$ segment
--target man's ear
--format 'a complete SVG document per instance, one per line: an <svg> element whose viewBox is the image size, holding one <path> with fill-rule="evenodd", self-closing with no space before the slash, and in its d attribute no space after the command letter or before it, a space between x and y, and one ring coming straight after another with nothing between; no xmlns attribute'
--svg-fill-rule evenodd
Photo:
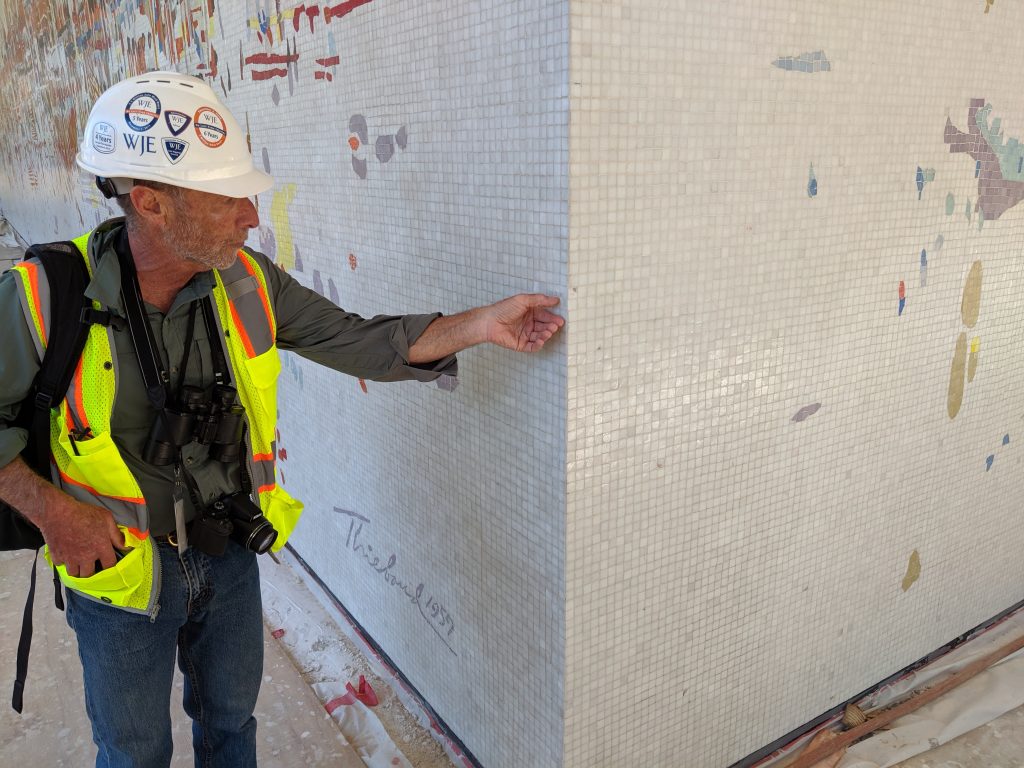
<svg viewBox="0 0 1024 768"><path fill-rule="evenodd" d="M166 217L171 203L170 194L161 190L157 190L146 186L137 185L132 188L129 194L132 204L140 219L147 223L162 225L166 223Z"/></svg>

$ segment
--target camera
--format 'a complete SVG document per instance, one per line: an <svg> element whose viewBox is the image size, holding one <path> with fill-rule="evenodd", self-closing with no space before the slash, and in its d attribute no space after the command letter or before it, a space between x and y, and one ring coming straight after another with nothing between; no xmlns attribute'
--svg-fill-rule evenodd
<svg viewBox="0 0 1024 768"><path fill-rule="evenodd" d="M239 460L244 422L244 408L236 402L237 392L232 386L216 385L209 394L199 387L182 386L177 408L167 407L157 416L150 430L143 456L147 463L157 466L167 466L177 461L181 447L193 442L209 446L210 457L223 463L233 463Z"/></svg>
<svg viewBox="0 0 1024 768"><path fill-rule="evenodd" d="M276 540L278 533L246 493L239 491L216 500L205 509L201 517L193 524L190 536L190 543L202 552L214 556L223 555L229 537L242 546L258 554L266 553Z"/></svg>

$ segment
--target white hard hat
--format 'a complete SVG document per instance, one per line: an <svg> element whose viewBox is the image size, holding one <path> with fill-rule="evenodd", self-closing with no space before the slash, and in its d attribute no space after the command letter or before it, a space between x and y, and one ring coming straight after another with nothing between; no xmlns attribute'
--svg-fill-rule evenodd
<svg viewBox="0 0 1024 768"><path fill-rule="evenodd" d="M186 188L237 198L253 196L272 188L273 178L254 167L246 137L234 118L207 83L200 79L173 72L157 71L122 81L107 89L97 100L90 113L76 160L81 168L111 182L119 195L131 189L130 179L150 180Z"/></svg>

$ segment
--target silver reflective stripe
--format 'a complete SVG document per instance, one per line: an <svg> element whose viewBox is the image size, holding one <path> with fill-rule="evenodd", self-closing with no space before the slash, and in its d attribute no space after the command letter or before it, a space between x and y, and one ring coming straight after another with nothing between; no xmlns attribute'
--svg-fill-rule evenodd
<svg viewBox="0 0 1024 768"><path fill-rule="evenodd" d="M28 305L26 296L24 291L19 292L19 299L28 329L37 353L37 362L41 363L45 352L37 331L30 309Z"/></svg>
<svg viewBox="0 0 1024 768"><path fill-rule="evenodd" d="M263 461L256 462L253 457L253 448L248 414L246 414L246 428L244 433L245 453L247 458L245 466L253 483L252 493L254 502L259 504L258 489L267 484L265 480L267 474L264 465L269 462ZM224 334L224 330L219 311L215 315L215 320L224 357L231 365L233 378L237 383L238 375L233 369L231 353ZM273 458L270 462L269 482L274 483L274 471ZM228 270L221 270L222 279ZM271 456L277 456L275 451ZM234 266L239 266L237 262Z"/></svg>
<svg viewBox="0 0 1024 768"><path fill-rule="evenodd" d="M117 610L125 611L126 612L146 616L150 616L151 619L155 619L156 612L153 608L141 609L122 606L115 606ZM75 593L81 597L101 605L107 605L106 602L100 599L78 589L74 589ZM150 602L151 606L155 603L156 597L159 591L155 589L150 591L152 596ZM66 590L74 588L65 585ZM154 558L159 557L155 553Z"/></svg>
<svg viewBox="0 0 1024 768"><path fill-rule="evenodd" d="M146 505L122 501L118 499L97 495L82 487L68 482L63 482L58 474L58 487L70 496L83 503L108 509L112 514L117 524L143 531L148 530L148 511Z"/></svg>
<svg viewBox="0 0 1024 768"><path fill-rule="evenodd" d="M242 257L238 256L231 266L225 269L220 269L218 271L225 286L251 276L242 261Z"/></svg>
<svg viewBox="0 0 1024 768"><path fill-rule="evenodd" d="M253 275L246 274L243 278L229 284L225 284L225 290L228 296L231 300L235 300L244 295L258 290L259 284L257 279Z"/></svg>
<svg viewBox="0 0 1024 768"><path fill-rule="evenodd" d="M114 334L114 328L108 325L107 329L108 343L111 355L111 362L113 367L114 383L114 394L111 403L111 414L116 403L119 390L120 374L119 360L116 349Z"/></svg>
<svg viewBox="0 0 1024 768"><path fill-rule="evenodd" d="M51 293L46 271L40 262L32 260L36 265L37 283L38 289L39 305L38 309L40 313L45 334L48 336L52 329L51 314Z"/></svg>
<svg viewBox="0 0 1024 768"><path fill-rule="evenodd" d="M274 484L275 482L275 463L273 459L253 461L253 474L254 472L253 482L257 490Z"/></svg>
<svg viewBox="0 0 1024 768"><path fill-rule="evenodd" d="M230 267L219 272L225 285L225 292L237 315L251 344L254 356L258 356L272 348L274 340L269 318L258 288L258 280L249 273L240 255Z"/></svg>
<svg viewBox="0 0 1024 768"><path fill-rule="evenodd" d="M18 270L18 275L23 288L18 294L26 325L29 330L40 364L45 354L45 348L42 340L39 336L29 303L32 292L32 287L26 272ZM49 310L50 306L49 296L50 294L45 271L39 262L33 259L29 263L34 264L39 288L40 305L39 310L45 332L49 334L50 324ZM45 293L45 303L43 298Z"/></svg>

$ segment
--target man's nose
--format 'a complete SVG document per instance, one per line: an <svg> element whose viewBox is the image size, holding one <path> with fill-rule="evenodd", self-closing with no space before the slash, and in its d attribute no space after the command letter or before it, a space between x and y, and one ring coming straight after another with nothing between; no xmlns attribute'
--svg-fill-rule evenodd
<svg viewBox="0 0 1024 768"><path fill-rule="evenodd" d="M236 217L236 219L240 227L244 226L249 229L255 228L259 226L259 216L255 206L250 198L239 198L239 208Z"/></svg>

